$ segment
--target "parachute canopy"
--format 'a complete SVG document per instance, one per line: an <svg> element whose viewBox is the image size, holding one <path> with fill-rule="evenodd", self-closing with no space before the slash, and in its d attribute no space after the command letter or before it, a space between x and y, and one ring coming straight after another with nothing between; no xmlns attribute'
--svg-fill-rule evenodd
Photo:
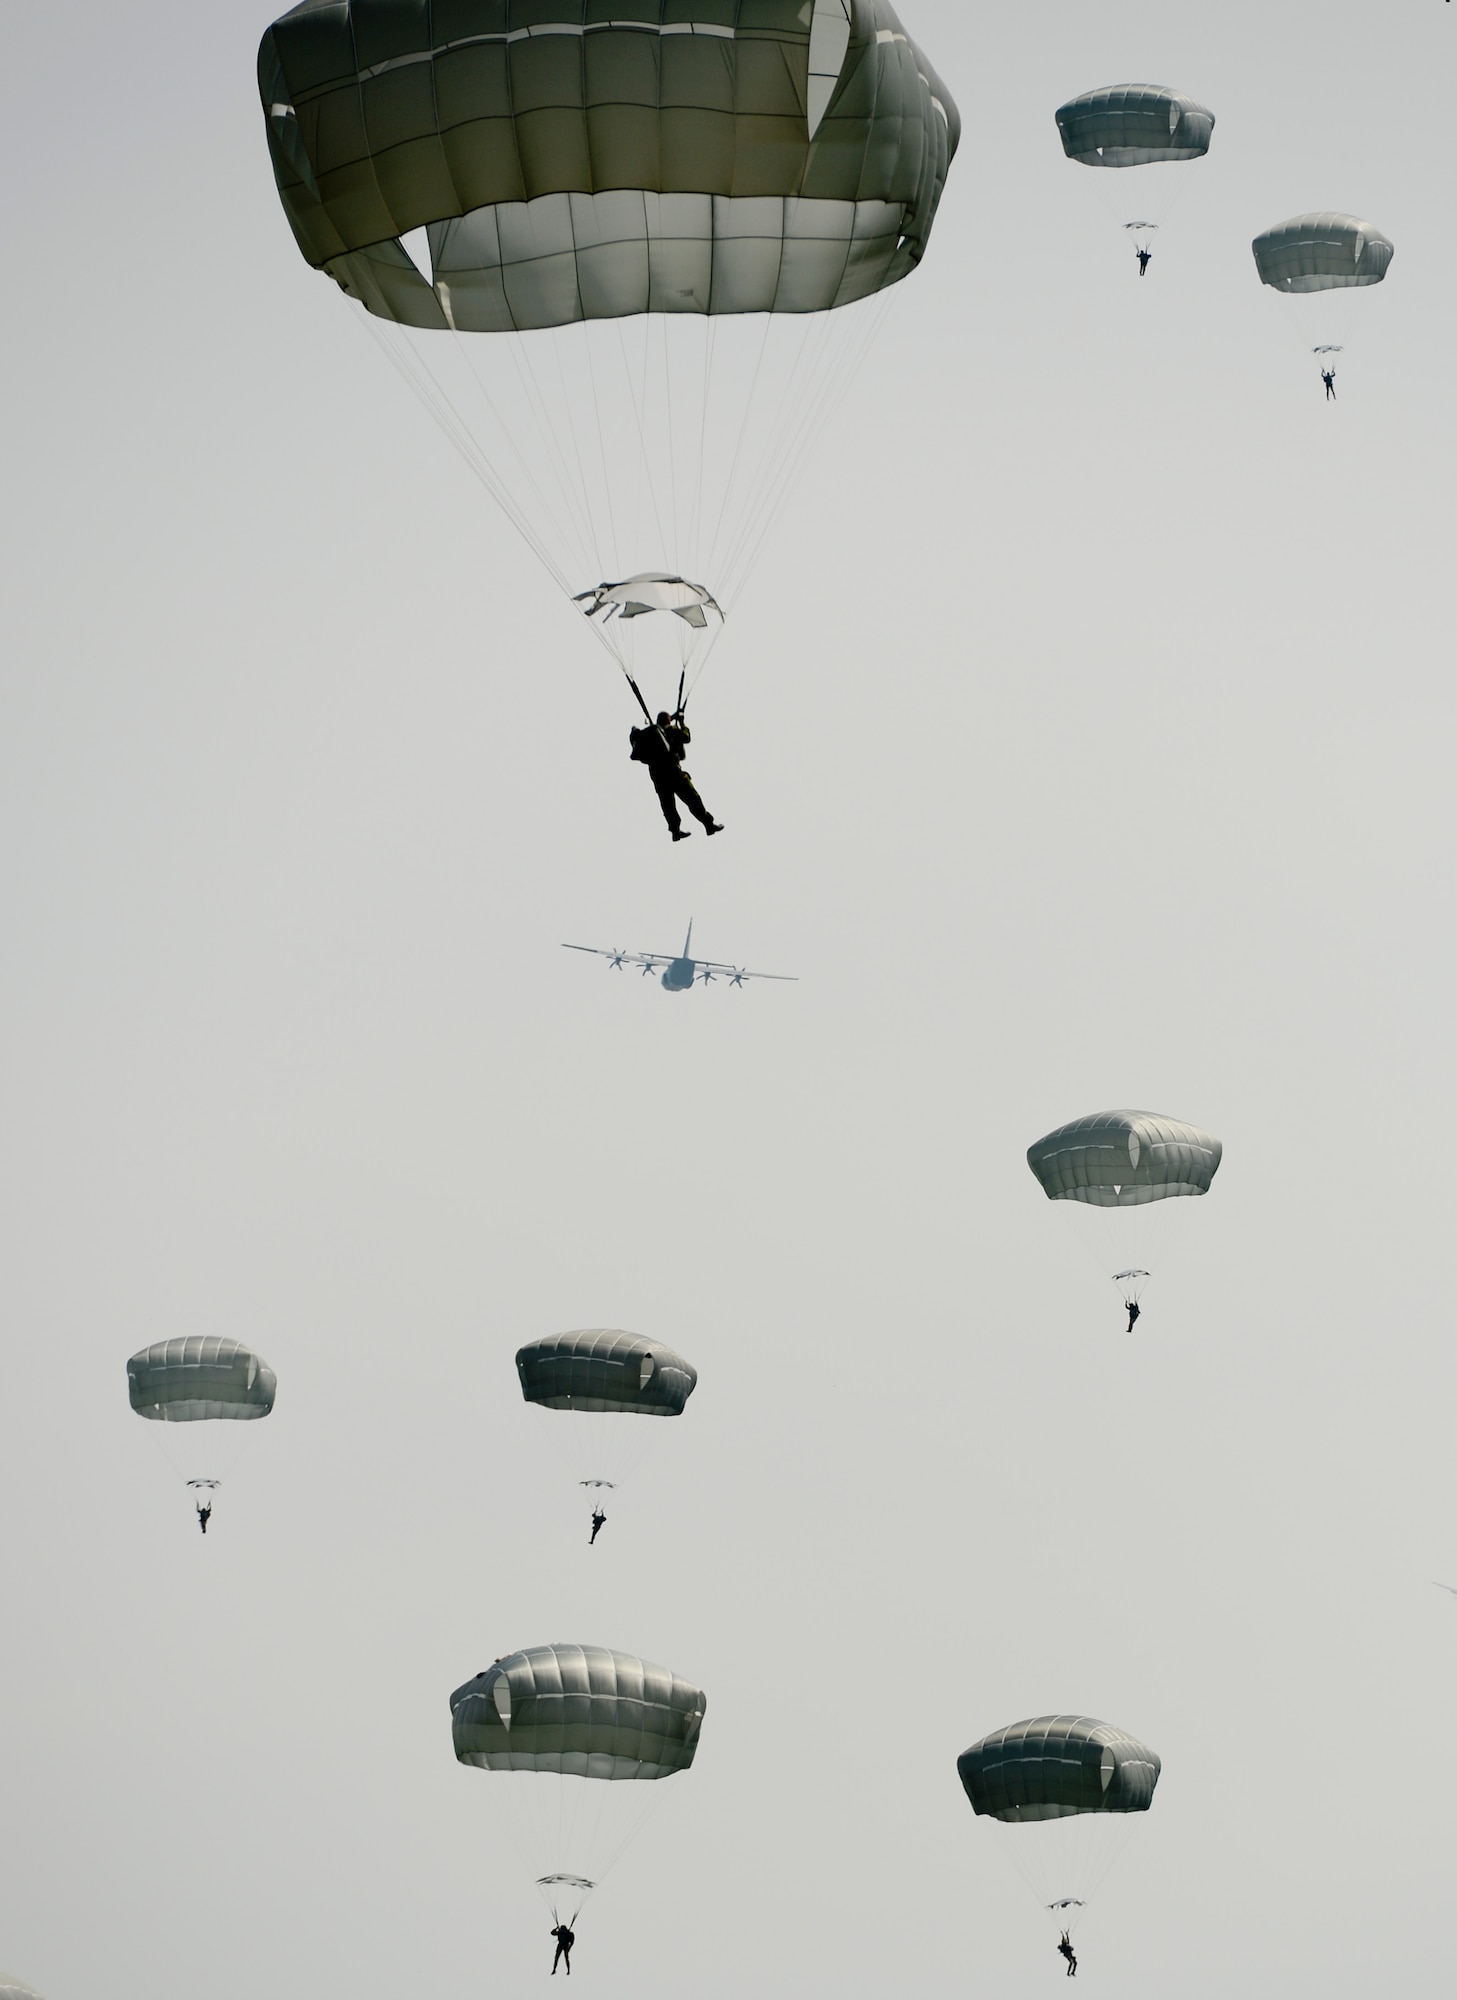
<svg viewBox="0 0 1457 2000"><path fill-rule="evenodd" d="M672 612L698 630L707 625L706 612L711 609L721 620L722 612L707 588L680 578L650 571L617 583L603 583L588 591L577 594L574 601L583 605L589 618L602 612L609 619L615 616L630 619L661 610Z"/></svg>
<svg viewBox="0 0 1457 2000"><path fill-rule="evenodd" d="M21 1981L0 1973L0 2000L42 2000L34 1989Z"/></svg>
<svg viewBox="0 0 1457 2000"><path fill-rule="evenodd" d="M1314 212L1292 218L1266 230L1254 239L1252 249L1261 282L1284 293L1301 294L1372 286L1382 281L1394 254L1394 245L1384 234L1359 218L1335 212Z"/></svg>
<svg viewBox="0 0 1457 2000"><path fill-rule="evenodd" d="M461 1763L490 1771L531 1771L605 1780L656 1780L691 1767L707 1702L703 1692L667 1670L626 1654L592 1646L557 1644L530 1648L503 1658L452 1693L450 1700L455 1755Z"/></svg>
<svg viewBox="0 0 1457 2000"><path fill-rule="evenodd" d="M610 1413L619 1412L668 1417L681 1414L697 1382L696 1368L670 1349L636 1334L615 1330L581 1330L543 1337L520 1348L516 1363L525 1400L552 1409Z"/></svg>
<svg viewBox="0 0 1457 2000"><path fill-rule="evenodd" d="M1009 1823L1038 1822L1094 1813L1123 1814L1148 1811L1162 1766L1158 1754L1122 1730L1085 1716L1059 1715L1023 1721L989 1734L958 1757L958 1774L975 1812Z"/></svg>
<svg viewBox="0 0 1457 2000"><path fill-rule="evenodd" d="M1172 1197L1206 1194L1222 1157L1222 1142L1197 1128L1161 1115L1135 1111L1110 1111L1088 1115L1054 1130L1028 1148L1027 1163L1050 1199L1075 1201L1099 1207L1133 1207Z"/></svg>
<svg viewBox="0 0 1457 2000"><path fill-rule="evenodd" d="M585 0L441 0L303 0L263 35L257 73L279 195L304 257L377 314L411 326L492 332L646 313L810 312L864 297L903 278L921 258L960 131L956 106L885 0L637 0L622 8ZM399 238L427 226L434 281L422 275Z"/></svg>
<svg viewBox="0 0 1457 2000"><path fill-rule="evenodd" d="M1194 159L1207 153L1215 121L1213 113L1186 94L1159 86L1133 84L1107 87L1085 92L1062 105L1055 114L1065 153L1069 158L1092 167L1121 168Z"/></svg>
<svg viewBox="0 0 1457 2000"><path fill-rule="evenodd" d="M156 1342L130 1357L127 1366L131 1408L146 1419L176 1423L216 1420L248 1421L263 1418L273 1409L277 1377L258 1355L238 1341L222 1337L193 1335Z"/></svg>

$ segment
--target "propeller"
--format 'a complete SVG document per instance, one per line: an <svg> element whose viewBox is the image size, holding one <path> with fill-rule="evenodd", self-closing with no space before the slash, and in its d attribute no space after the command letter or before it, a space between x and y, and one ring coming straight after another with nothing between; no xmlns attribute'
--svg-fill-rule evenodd
<svg viewBox="0 0 1457 2000"><path fill-rule="evenodd" d="M736 968L731 975L729 983L734 986L740 987L744 984L745 973L743 968Z"/></svg>
<svg viewBox="0 0 1457 2000"><path fill-rule="evenodd" d="M620 951L615 951L609 955L612 969L623 970L626 954Z"/></svg>
<svg viewBox="0 0 1457 2000"><path fill-rule="evenodd" d="M653 961L647 959L642 966L642 976L646 977L654 971L655 967Z"/></svg>
<svg viewBox="0 0 1457 2000"><path fill-rule="evenodd" d="M705 968L701 975L702 981L705 985L711 982L715 976L711 970Z"/></svg>

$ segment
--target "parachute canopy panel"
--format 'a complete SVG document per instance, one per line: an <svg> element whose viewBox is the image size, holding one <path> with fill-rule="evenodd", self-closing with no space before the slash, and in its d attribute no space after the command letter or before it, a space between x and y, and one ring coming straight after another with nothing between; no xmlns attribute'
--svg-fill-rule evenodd
<svg viewBox="0 0 1457 2000"><path fill-rule="evenodd" d="M680 1415L698 1380L695 1367L666 1346L630 1332L608 1329L588 1329L547 1336L524 1345L517 1353L516 1363L525 1401L553 1409L587 1412L630 1413L668 1417Z"/></svg>
<svg viewBox="0 0 1457 2000"><path fill-rule="evenodd" d="M639 0L627 20L588 0L453 0L449 7L403 7L395 0L303 0L264 34L257 74L279 195L303 255L376 314L413 326L501 332L643 313L812 312L863 298L904 277L922 257L960 130L955 103L884 0ZM427 226L434 283L416 268L399 238Z"/></svg>
<svg viewBox="0 0 1457 2000"><path fill-rule="evenodd" d="M1209 151L1215 115L1188 95L1160 86L1132 84L1106 87L1082 93L1060 107L1055 115L1064 150L1069 159L1094 167L1119 168L1196 159Z"/></svg>
<svg viewBox="0 0 1457 2000"><path fill-rule="evenodd" d="M133 1355L126 1364L132 1410L150 1420L173 1422L220 1420L248 1421L263 1418L273 1409L277 1378L265 1362L244 1344L229 1338L193 1335L156 1342Z"/></svg>
<svg viewBox="0 0 1457 2000"><path fill-rule="evenodd" d="M1355 216L1336 212L1314 212L1289 219L1263 232L1253 240L1252 249L1262 283L1292 295L1372 286L1383 280L1394 254L1394 244L1381 232Z"/></svg>
<svg viewBox="0 0 1457 2000"><path fill-rule="evenodd" d="M1021 1722L989 1734L958 1757L958 1774L975 1812L1009 1823L1039 1822L1092 1813L1135 1813L1149 1810L1162 1765L1157 1753L1122 1730L1087 1717L1060 1714Z"/></svg>
<svg viewBox="0 0 1457 2000"><path fill-rule="evenodd" d="M1028 1165L1051 1200L1071 1200L1102 1207L1133 1207L1172 1197L1206 1194L1222 1157L1222 1142L1197 1128L1162 1115L1136 1111L1107 1111L1083 1117L1052 1131L1027 1149Z"/></svg>
<svg viewBox="0 0 1457 2000"><path fill-rule="evenodd" d="M41 2000L41 1996L33 1988L21 1981L0 1972L0 2000Z"/></svg>
<svg viewBox="0 0 1457 2000"><path fill-rule="evenodd" d="M703 1692L669 1671L630 1655L592 1646L556 1644L527 1649L503 1658L452 1693L450 1703L455 1754L459 1762L489 1771L533 1771L612 1781L656 1780L691 1767L707 1702Z"/></svg>

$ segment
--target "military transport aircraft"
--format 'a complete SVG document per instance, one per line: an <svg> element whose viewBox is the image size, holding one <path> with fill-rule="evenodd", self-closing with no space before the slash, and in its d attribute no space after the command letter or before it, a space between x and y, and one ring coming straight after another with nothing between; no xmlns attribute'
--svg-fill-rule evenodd
<svg viewBox="0 0 1457 2000"><path fill-rule="evenodd" d="M587 952L606 958L614 969L621 970L627 965L640 967L643 977L663 967L661 985L670 992L686 992L697 982L705 985L716 978L723 978L731 985L742 986L746 979L772 979L797 983L797 976L767 974L748 971L741 967L711 961L697 960L690 955L692 926L691 920L681 954L640 954L564 943L564 948Z"/></svg>

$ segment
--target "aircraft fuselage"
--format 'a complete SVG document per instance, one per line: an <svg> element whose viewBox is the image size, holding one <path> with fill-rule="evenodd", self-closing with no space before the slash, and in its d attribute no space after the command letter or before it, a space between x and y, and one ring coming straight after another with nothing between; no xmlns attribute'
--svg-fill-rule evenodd
<svg viewBox="0 0 1457 2000"><path fill-rule="evenodd" d="M695 962L688 958L679 958L670 962L662 975L661 983L665 990L672 992L689 991L695 982L696 967Z"/></svg>

